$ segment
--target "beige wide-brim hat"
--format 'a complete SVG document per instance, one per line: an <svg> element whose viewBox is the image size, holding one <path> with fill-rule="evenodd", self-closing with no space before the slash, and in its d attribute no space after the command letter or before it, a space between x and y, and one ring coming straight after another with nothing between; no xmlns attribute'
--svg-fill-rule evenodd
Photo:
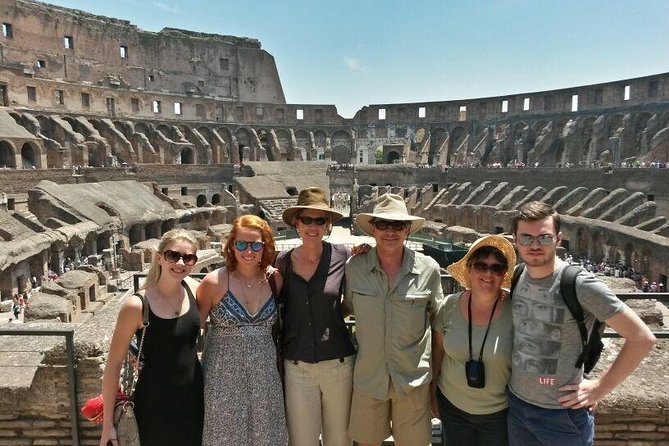
<svg viewBox="0 0 669 446"><path fill-rule="evenodd" d="M410 234L415 232L423 226L425 218L410 215L403 198L399 195L387 193L379 197L372 213L360 213L356 218L356 222L361 229L369 235L372 235L373 227L371 223L372 219L388 220L407 221L411 222Z"/></svg>
<svg viewBox="0 0 669 446"><path fill-rule="evenodd" d="M461 284L465 289L471 289L471 283L468 265L469 260L472 254L478 249L485 246L491 246L496 248L501 251L507 261L507 270L503 278L502 284L502 288L510 289L513 274L516 263L516 254L512 243L504 237L497 235L487 235L476 240L470 247L466 255L460 260L448 266L447 270L455 280Z"/></svg>
<svg viewBox="0 0 669 446"><path fill-rule="evenodd" d="M292 227L294 224L294 218L303 210L311 209L325 212L329 214L331 222L341 219L344 216L330 207L324 191L317 187L309 187L299 192L297 205L289 207L283 212L282 217L283 221Z"/></svg>

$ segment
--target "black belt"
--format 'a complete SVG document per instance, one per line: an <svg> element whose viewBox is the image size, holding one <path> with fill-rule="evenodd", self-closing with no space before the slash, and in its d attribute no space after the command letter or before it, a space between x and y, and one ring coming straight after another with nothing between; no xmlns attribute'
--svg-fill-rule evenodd
<svg viewBox="0 0 669 446"><path fill-rule="evenodd" d="M290 361L295 365L299 365L297 364L301 361L297 360L288 360ZM340 363L343 363L345 361L345 357L340 357L339 360ZM316 363L312 363L312 364L316 364L317 362ZM305 362L307 361L302 361Z"/></svg>

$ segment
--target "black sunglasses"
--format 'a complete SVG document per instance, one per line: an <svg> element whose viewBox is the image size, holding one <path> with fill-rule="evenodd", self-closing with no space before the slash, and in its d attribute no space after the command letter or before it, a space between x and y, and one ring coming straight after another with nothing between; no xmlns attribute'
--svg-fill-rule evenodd
<svg viewBox="0 0 669 446"><path fill-rule="evenodd" d="M329 220L325 217L314 217L304 216L301 216L297 217L300 222L305 225L310 225L314 223L319 226L325 225L328 221Z"/></svg>
<svg viewBox="0 0 669 446"><path fill-rule="evenodd" d="M181 259L183 259L183 263L188 266L192 266L196 264L198 260L197 254L183 254L177 251L172 250L164 250L162 254L166 261L173 263L177 263Z"/></svg>
<svg viewBox="0 0 669 446"><path fill-rule="evenodd" d="M507 265L500 263L487 264L487 263L481 261L477 261L472 263L472 267L477 271L483 273L490 272L495 275L500 276L505 274L507 270Z"/></svg>
<svg viewBox="0 0 669 446"><path fill-rule="evenodd" d="M252 242L240 240L236 240L234 244L237 251L242 252L246 251L249 247L254 252L260 252L264 247L264 243L260 241L254 241Z"/></svg>
<svg viewBox="0 0 669 446"><path fill-rule="evenodd" d="M392 220L391 221L385 220L375 220L371 222L375 228L382 231L391 228L396 231L401 231L407 227L408 222L404 221Z"/></svg>

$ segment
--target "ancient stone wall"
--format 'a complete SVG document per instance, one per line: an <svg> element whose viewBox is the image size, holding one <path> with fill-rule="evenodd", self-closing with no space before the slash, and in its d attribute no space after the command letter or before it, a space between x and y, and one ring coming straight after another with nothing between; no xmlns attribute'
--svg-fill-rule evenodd
<svg viewBox="0 0 669 446"><path fill-rule="evenodd" d="M11 26L11 35L3 43L3 65L8 65L25 74L43 78L60 79L81 83L85 82L115 88L128 88L160 91L165 90L181 94L196 94L242 101L277 103L286 103L273 57L264 51L256 39L200 33L167 28L157 33L144 31L127 21L90 14L81 11L24 0L4 0L0 5L3 21Z"/></svg>
<svg viewBox="0 0 669 446"><path fill-rule="evenodd" d="M0 170L0 191L12 194L26 193L41 180L48 180L60 184L74 184L110 181L135 180L141 182L155 182L161 187L166 187L171 191L180 191L181 185L196 184L200 185L207 184L215 185L232 184L233 180L233 166L219 165L215 166L193 165L143 165L138 167L136 172L119 168L90 168L82 169L80 176L72 176L72 169L22 170Z"/></svg>

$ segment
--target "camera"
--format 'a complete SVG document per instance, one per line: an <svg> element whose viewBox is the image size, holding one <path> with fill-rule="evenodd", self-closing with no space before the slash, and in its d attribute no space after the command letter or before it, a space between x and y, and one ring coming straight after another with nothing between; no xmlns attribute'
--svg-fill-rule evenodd
<svg viewBox="0 0 669 446"><path fill-rule="evenodd" d="M466 362L465 367L466 377L468 386L474 388L485 388L485 378L484 363L479 360L470 360Z"/></svg>

